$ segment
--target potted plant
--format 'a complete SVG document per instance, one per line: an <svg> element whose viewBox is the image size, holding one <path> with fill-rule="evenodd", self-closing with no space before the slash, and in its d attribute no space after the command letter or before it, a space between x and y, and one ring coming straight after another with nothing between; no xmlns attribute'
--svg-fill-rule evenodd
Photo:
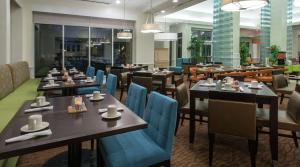
<svg viewBox="0 0 300 167"><path fill-rule="evenodd" d="M270 48L271 56L270 55L269 59L272 64L277 64L278 56L279 51L280 53L280 47L276 45L272 45Z"/></svg>
<svg viewBox="0 0 300 167"><path fill-rule="evenodd" d="M243 65L247 64L247 59L249 55L249 48L245 42L241 42L240 47L240 64Z"/></svg>
<svg viewBox="0 0 300 167"><path fill-rule="evenodd" d="M204 43L204 41L196 37L193 37L190 42L190 46L187 47L188 51L190 51L191 55L192 62L197 64L198 63L203 61L202 50Z"/></svg>

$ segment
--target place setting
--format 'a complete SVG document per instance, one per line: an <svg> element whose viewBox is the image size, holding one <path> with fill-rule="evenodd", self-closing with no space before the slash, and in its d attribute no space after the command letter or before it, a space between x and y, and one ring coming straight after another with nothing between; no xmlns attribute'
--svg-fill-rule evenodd
<svg viewBox="0 0 300 167"><path fill-rule="evenodd" d="M78 70L74 67L70 69L69 68L69 73L72 74L78 73Z"/></svg>
<svg viewBox="0 0 300 167"><path fill-rule="evenodd" d="M58 78L51 75L53 74L50 73L47 75L48 76L43 79L46 80L56 80Z"/></svg>
<svg viewBox="0 0 300 167"><path fill-rule="evenodd" d="M48 80L48 84L47 82L43 87L44 88L48 88L61 86L57 83L56 84L54 80Z"/></svg>
<svg viewBox="0 0 300 167"><path fill-rule="evenodd" d="M222 81L223 84L221 84L221 90L226 91L239 91L243 92L244 90L240 85L239 81L238 80L234 80L234 78L230 77L225 77Z"/></svg>
<svg viewBox="0 0 300 167"><path fill-rule="evenodd" d="M50 72L50 74L60 74L60 70L59 72L56 68L54 68L48 72Z"/></svg>
<svg viewBox="0 0 300 167"><path fill-rule="evenodd" d="M86 95L87 98L91 101L100 101L104 99L103 95L104 95L106 94L101 94L100 91L94 91L93 94Z"/></svg>
<svg viewBox="0 0 300 167"><path fill-rule="evenodd" d="M95 82L95 78L89 77L88 77L84 80L80 80L82 81L80 82L91 83Z"/></svg>
<svg viewBox="0 0 300 167"><path fill-rule="evenodd" d="M119 108L114 105L108 105L108 107L106 108L100 109L99 108L98 113L102 115L100 116L105 119L115 119L120 118L122 114L121 111L125 111L124 110L123 108Z"/></svg>
<svg viewBox="0 0 300 167"><path fill-rule="evenodd" d="M36 96L36 101L34 103L30 104L30 107L32 108L24 110L24 113L29 113L33 112L42 111L53 110L53 107L50 102L46 101L46 97L44 96L38 96L37 98Z"/></svg>
<svg viewBox="0 0 300 167"><path fill-rule="evenodd" d="M205 81L200 83L199 85L205 87L214 87L218 84L214 83L214 82L213 78L209 78Z"/></svg>
<svg viewBox="0 0 300 167"><path fill-rule="evenodd" d="M259 81L251 81L251 83L244 83L244 85L248 87L250 89L262 89L263 88L263 84L258 82Z"/></svg>
<svg viewBox="0 0 300 167"><path fill-rule="evenodd" d="M20 128L20 131L22 135L8 139L5 140L6 145L7 144L12 143L19 142L35 138L44 136L48 136L52 134L52 133L51 129L46 129L50 126L49 122L43 121L43 116L40 114L36 114L28 117L27 122L28 123Z"/></svg>

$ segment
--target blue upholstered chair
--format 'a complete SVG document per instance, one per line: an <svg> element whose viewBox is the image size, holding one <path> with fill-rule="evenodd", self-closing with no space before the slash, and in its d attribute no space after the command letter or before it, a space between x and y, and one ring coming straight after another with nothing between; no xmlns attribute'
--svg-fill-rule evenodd
<svg viewBox="0 0 300 167"><path fill-rule="evenodd" d="M112 74L109 74L107 78L106 85L106 93L108 94L112 94L110 95L115 96L116 89L117 85L117 76Z"/></svg>
<svg viewBox="0 0 300 167"><path fill-rule="evenodd" d="M102 158L98 158L98 162L103 158L104 162L107 167L126 167L124 166L144 167L156 165L170 166L170 163L172 148L174 133L176 121L177 107L177 103L175 100L168 97L160 94L156 92L152 92L149 98L145 114L145 120L148 124L148 128L146 129L134 131L103 138L97 140L98 146L97 152L101 151ZM97 157L100 157L99 153Z"/></svg>
<svg viewBox="0 0 300 167"><path fill-rule="evenodd" d="M88 68L87 66L86 76L89 77L94 77L95 75L95 68L90 66Z"/></svg>
<svg viewBox="0 0 300 167"><path fill-rule="evenodd" d="M131 83L128 91L128 95L125 103L127 107L137 114L139 117L143 118L144 114L145 107L146 103L147 90L146 88L141 86L134 83Z"/></svg>
<svg viewBox="0 0 300 167"><path fill-rule="evenodd" d="M100 91L101 93L102 89L102 85L104 76L104 71L100 70L98 70L96 76L96 82L100 85L97 87L89 87L81 88L77 89L77 94L81 94L79 95L86 94L91 94L95 91Z"/></svg>

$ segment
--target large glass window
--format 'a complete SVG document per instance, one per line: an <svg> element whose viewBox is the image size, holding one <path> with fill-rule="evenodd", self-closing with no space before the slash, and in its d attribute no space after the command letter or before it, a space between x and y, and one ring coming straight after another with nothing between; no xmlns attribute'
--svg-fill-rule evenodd
<svg viewBox="0 0 300 167"><path fill-rule="evenodd" d="M98 28L91 28L91 34L90 38L91 42L91 62L92 66L103 69L101 67L112 63L112 29Z"/></svg>
<svg viewBox="0 0 300 167"><path fill-rule="evenodd" d="M62 27L63 26L59 25L35 24L35 73L36 77L38 77L46 75L50 68L61 68L62 66Z"/></svg>
<svg viewBox="0 0 300 167"><path fill-rule="evenodd" d="M65 29L64 38L64 44L65 54L64 52L65 60L64 58L66 68L70 68L75 67L80 70L85 71L88 65L88 54L89 56L88 50L89 44L88 46L89 36L89 28L87 27L69 26L65 26L64 31Z"/></svg>
<svg viewBox="0 0 300 167"><path fill-rule="evenodd" d="M195 37L203 41L204 43L202 50L202 56L204 57L204 61L206 62L210 62L212 57L212 51L211 53L212 47L212 31L210 30L206 30L194 28L192 28L192 38L196 38Z"/></svg>
<svg viewBox="0 0 300 167"><path fill-rule="evenodd" d="M131 64L132 62L132 39L118 39L117 37L117 33L121 31L120 29L114 29L114 65L119 66L117 65L126 64ZM131 29L130 31L132 33L133 33Z"/></svg>

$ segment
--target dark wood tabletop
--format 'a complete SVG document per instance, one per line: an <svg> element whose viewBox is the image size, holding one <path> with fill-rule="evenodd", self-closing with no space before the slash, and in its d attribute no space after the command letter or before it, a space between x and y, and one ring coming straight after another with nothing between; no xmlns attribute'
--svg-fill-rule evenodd
<svg viewBox="0 0 300 167"><path fill-rule="evenodd" d="M71 103L72 96L67 97L51 98L47 99L54 107L53 111L36 112L29 114L25 114L23 110L30 108L31 101L26 101L14 117L0 134L0 159L5 159L11 157L53 148L62 146L75 144L94 139L126 132L141 129L147 127L147 123L130 110L111 95L105 95L104 101L94 102L90 102L87 98L83 98L87 108L88 112L71 114L67 113L67 108ZM43 114L43 120L50 123L50 128L53 134L49 136L32 139L25 141L8 144L6 144L4 140L21 135L20 128L27 123L28 116L33 114ZM104 120L98 112L98 108L104 108L112 104L124 109L120 118L113 120Z"/></svg>
<svg viewBox="0 0 300 167"><path fill-rule="evenodd" d="M85 76L71 75L71 76L73 80L82 80L88 78L84 75ZM53 76L53 79L51 80L58 81L65 81L68 79L62 76ZM48 82L49 81L48 77L44 77L40 80L43 82Z"/></svg>
<svg viewBox="0 0 300 167"><path fill-rule="evenodd" d="M278 160L278 128L277 130L278 122L278 96L266 85L262 83L260 83L264 86L260 89L251 89L246 86L244 82L240 82L240 86L244 89L244 91L238 93L252 93L256 95L256 102L258 103L258 107L261 108L265 105L269 105L270 115L270 145L272 157L273 162ZM210 90L220 91L224 91L219 88L215 87L210 87L200 86L201 83L206 82L202 80L195 84L190 90L190 143L194 143L195 131L195 104L196 98L204 99L207 98Z"/></svg>
<svg viewBox="0 0 300 167"><path fill-rule="evenodd" d="M37 91L48 91L53 90L68 89L72 88L72 89L76 88L91 87L96 86L100 86L96 81L88 83L83 81L78 80L74 80L74 84L66 84L65 82L61 81L54 82L59 85L58 86L48 87L42 87L49 83L45 82L40 82L39 87L38 85Z"/></svg>

